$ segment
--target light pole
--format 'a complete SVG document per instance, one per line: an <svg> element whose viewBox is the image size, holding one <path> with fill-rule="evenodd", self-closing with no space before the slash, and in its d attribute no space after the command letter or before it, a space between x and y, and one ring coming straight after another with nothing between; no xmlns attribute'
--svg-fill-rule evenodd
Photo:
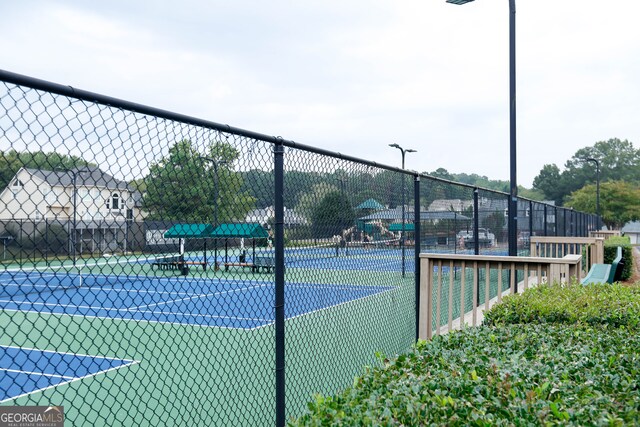
<svg viewBox="0 0 640 427"><path fill-rule="evenodd" d="M510 85L510 196L508 206L508 248L510 256L517 256L517 193L516 170L516 64L515 23L515 0L509 0L509 43L510 59L509 63ZM468 3L475 0L445 0L449 3L460 5Z"/></svg>
<svg viewBox="0 0 640 427"><path fill-rule="evenodd" d="M72 189L73 187L72 204L73 213L72 222L73 234L71 240L73 251L73 267L76 268L77 258L77 193L77 175L83 173L87 172L91 172L90 170L85 168L81 169L66 169L56 168L56 170L72 175Z"/></svg>
<svg viewBox="0 0 640 427"><path fill-rule="evenodd" d="M596 167L596 204L597 226L597 230L601 230L600 209L600 174L599 170L600 168L598 159L592 158L587 158L583 160L595 163Z"/></svg>
<svg viewBox="0 0 640 427"><path fill-rule="evenodd" d="M221 159L217 160L209 157L200 157L201 160L206 161L212 164L214 168L214 229L218 227L218 196L219 198L218 189L218 166L225 165L229 162ZM217 239L214 235L214 272L217 268ZM206 264L206 258L205 261Z"/></svg>
<svg viewBox="0 0 640 427"><path fill-rule="evenodd" d="M400 241L402 252L402 277L405 277L405 176L403 173L402 178L402 212L401 235ZM401 151L402 159L402 168L404 171L405 165L405 153L411 153L416 152L416 150L410 149L405 149L398 145L399 144L393 143L395 144L389 144L390 147L396 148Z"/></svg>

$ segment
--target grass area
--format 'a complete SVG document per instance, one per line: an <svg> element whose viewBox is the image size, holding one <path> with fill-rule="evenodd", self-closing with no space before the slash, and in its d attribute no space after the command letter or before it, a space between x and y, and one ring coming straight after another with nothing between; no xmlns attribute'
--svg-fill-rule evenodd
<svg viewBox="0 0 640 427"><path fill-rule="evenodd" d="M391 359L381 358L385 366L372 368L354 382L353 386L336 395L318 395L308 405L308 413L288 423L292 426L359 425L513 425L514 420L523 425L638 425L640 421L640 389L638 381L640 377L640 288L606 285L585 287L577 285L565 287L550 284L509 298L486 314L490 326L470 328L436 337L431 341L418 343L412 351Z"/></svg>

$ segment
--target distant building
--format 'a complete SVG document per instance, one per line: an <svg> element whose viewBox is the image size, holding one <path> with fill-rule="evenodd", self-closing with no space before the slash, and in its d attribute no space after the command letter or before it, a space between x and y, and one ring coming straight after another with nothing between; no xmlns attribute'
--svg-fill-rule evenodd
<svg viewBox="0 0 640 427"><path fill-rule="evenodd" d="M635 245L640 244L640 221L633 221L625 223L621 230L622 234L630 238L630 243Z"/></svg>
<svg viewBox="0 0 640 427"><path fill-rule="evenodd" d="M428 206L427 211L432 212L450 211L455 212L461 212L469 209L473 209L473 200L451 199L436 199Z"/></svg>
<svg viewBox="0 0 640 427"><path fill-rule="evenodd" d="M252 210L246 215L245 220L246 223L257 223L267 228L274 219L275 217L275 209L273 205L265 208ZM284 211L284 227L292 227L302 225L306 225L309 223L306 218L298 214L292 209L287 209L285 206Z"/></svg>
<svg viewBox="0 0 640 427"><path fill-rule="evenodd" d="M70 237L76 232L77 252L126 251L125 237L127 232L127 222L140 221L145 216L140 209L140 194L131 188L126 182L119 180L104 172L95 166L83 166L67 171L50 171L39 169L21 168L11 180L8 185L0 194L0 217L4 230L10 232L20 223L19 233L29 235L30 231L25 230L26 224L33 228L34 236L40 224L47 226L55 225L63 227Z"/></svg>

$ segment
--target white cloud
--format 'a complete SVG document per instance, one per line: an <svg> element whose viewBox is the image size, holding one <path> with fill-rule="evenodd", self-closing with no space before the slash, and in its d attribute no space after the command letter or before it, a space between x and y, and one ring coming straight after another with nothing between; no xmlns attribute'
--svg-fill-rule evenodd
<svg viewBox="0 0 640 427"><path fill-rule="evenodd" d="M5 69L250 130L283 137L383 163L399 164L386 144L393 141L420 151L407 161L407 167L424 171L443 167L453 172L481 173L495 179L508 179L509 114L508 107L508 1L476 1L464 6L451 6L443 0L367 1L238 1L130 2L88 3L68 0L56 2L27 1L6 3L0 16L0 45ZM519 2L517 6L517 89L519 182L528 186L545 163L563 164L577 149L616 136L640 144L637 121L640 99L640 31L635 22L640 8L634 0L580 0Z"/></svg>

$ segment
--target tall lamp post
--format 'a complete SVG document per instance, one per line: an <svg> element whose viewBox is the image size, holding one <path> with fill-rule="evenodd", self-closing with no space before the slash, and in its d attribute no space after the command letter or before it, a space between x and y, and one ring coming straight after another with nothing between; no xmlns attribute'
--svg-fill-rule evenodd
<svg viewBox="0 0 640 427"><path fill-rule="evenodd" d="M222 159L218 160L212 158L206 157L200 157L201 160L206 161L212 164L214 168L214 229L218 227L218 199L219 195L218 184L218 166L224 165L228 163L227 161ZM217 268L217 238L214 237L214 272Z"/></svg>
<svg viewBox="0 0 640 427"><path fill-rule="evenodd" d="M596 204L597 226L597 230L601 230L600 207L600 173L599 168L600 170L599 161L594 158L587 158L583 160L595 163L596 167Z"/></svg>
<svg viewBox="0 0 640 427"><path fill-rule="evenodd" d="M402 178L402 212L401 235L400 241L402 252L402 277L405 277L405 217L405 176L403 173ZM390 147L396 148L401 151L402 159L402 169L406 168L405 167L405 153L413 153L417 150L409 149L405 149L398 145L399 144L393 143L395 144L389 144Z"/></svg>
<svg viewBox="0 0 640 427"><path fill-rule="evenodd" d="M75 269L77 262L77 175L83 173L87 172L91 172L90 170L85 168L81 169L66 169L56 168L56 170L72 175L72 186L73 190L72 201L72 207L73 211L72 224L73 232L71 240L73 251L73 266Z"/></svg>
<svg viewBox="0 0 640 427"><path fill-rule="evenodd" d="M510 256L517 256L517 193L516 170L516 55L515 32L515 0L509 0L509 43L510 59L509 63L510 77L510 195L508 207L508 248ZM475 0L446 0L446 2L458 5L462 5Z"/></svg>

